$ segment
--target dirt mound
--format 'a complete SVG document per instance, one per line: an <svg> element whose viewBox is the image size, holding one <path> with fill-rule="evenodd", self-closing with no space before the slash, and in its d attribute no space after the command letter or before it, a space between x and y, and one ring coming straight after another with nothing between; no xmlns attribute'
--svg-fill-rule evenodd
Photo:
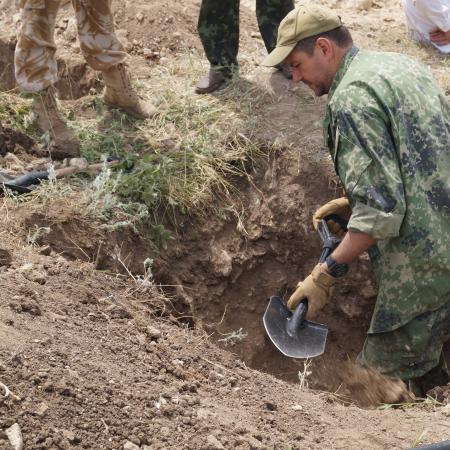
<svg viewBox="0 0 450 450"><path fill-rule="evenodd" d="M350 362L343 365L343 369L339 374L341 381L341 388L339 391L340 395L347 398L363 407L371 407L383 404L399 404L413 401L413 397L409 392L405 384L401 380L388 378L371 369L364 369Z"/></svg>
<svg viewBox="0 0 450 450"><path fill-rule="evenodd" d="M310 219L313 207L309 199L314 197L319 205L335 194L312 180L320 180L319 173L324 167L311 164L305 156L299 171L291 158L296 158L286 150L267 164L263 163L254 170L252 183L241 183L241 207L245 213L240 216L240 227L233 221L225 223L217 217L206 221L181 218L179 224L180 234L165 250L158 252L140 235L130 230L111 231L67 207L67 203L53 202L51 210L21 208L17 214L23 214L22 240L31 239L34 244L49 248L66 259L92 262L97 269L123 273L142 273L146 258L152 258L155 279L173 300L173 305L180 316L190 316L198 327L203 328L222 346L233 349L250 367L267 372L286 380L297 381L303 363L286 358L277 351L267 337L262 324L262 317L270 295L286 296L300 279L314 266L320 253L320 242L311 225ZM362 345L376 293L368 261L360 261L352 270L350 277L339 287L336 301L326 307L317 320L330 326L326 355L315 359L312 369L314 374L310 381L311 387L335 391L342 382L336 371L342 361L355 357Z"/></svg>
<svg viewBox="0 0 450 450"><path fill-rule="evenodd" d="M51 252L49 248L29 245L24 247L20 235L0 234L0 245L8 256L7 263L0 267L0 381L12 392L0 391L0 447L8 448L6 430L18 423L27 449L140 449L191 448L199 449L318 448L402 448L426 427L428 441L442 439L448 426L444 410L431 413L424 411L406 410L400 423L396 411L372 412L342 406L338 398L331 396L318 396L249 368L232 354L218 349L201 330L188 330L170 314L171 307L144 278L129 279L96 271L92 263L71 262ZM14 223L20 223L11 209L7 218L3 216L2 227L15 233ZM390 430L395 422L395 433L380 433L379 429Z"/></svg>
<svg viewBox="0 0 450 450"><path fill-rule="evenodd" d="M4 156L8 153L19 154L28 153L35 154L39 154L38 150L35 146L34 140L22 132L9 128L10 127L5 127L0 124L0 156Z"/></svg>
<svg viewBox="0 0 450 450"><path fill-rule="evenodd" d="M149 2L141 1L127 2L117 1L113 2L113 7L117 32L123 41L128 52L143 55L150 59L158 59L167 53L172 52L188 51L193 48L201 51L201 45L196 31L199 9L199 2L194 0L186 1L167 1Z"/></svg>

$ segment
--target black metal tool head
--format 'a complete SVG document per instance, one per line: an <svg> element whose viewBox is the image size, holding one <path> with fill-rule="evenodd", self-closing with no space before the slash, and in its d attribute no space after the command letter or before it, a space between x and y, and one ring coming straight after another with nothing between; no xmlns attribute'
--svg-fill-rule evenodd
<svg viewBox="0 0 450 450"><path fill-rule="evenodd" d="M304 320L303 317L307 309L307 304L306 300L301 302L293 313L287 307L278 296L272 296L263 317L263 322L267 333L269 337L278 350L286 356L294 358L309 358L321 355L324 351L328 332L328 328L324 325Z"/></svg>

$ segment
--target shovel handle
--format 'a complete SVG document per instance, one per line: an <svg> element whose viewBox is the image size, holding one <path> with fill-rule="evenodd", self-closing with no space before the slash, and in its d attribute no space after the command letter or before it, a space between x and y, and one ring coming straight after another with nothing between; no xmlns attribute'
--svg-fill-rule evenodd
<svg viewBox="0 0 450 450"><path fill-rule="evenodd" d="M331 233L328 227L327 221L332 220L338 223L344 231L347 231L347 226L348 222L343 219L339 216L335 214L332 214L322 219L319 225L318 233L322 241L322 251L319 259L319 263L323 263L326 259L334 250L341 242L341 238L336 236Z"/></svg>
<svg viewBox="0 0 450 450"><path fill-rule="evenodd" d="M292 337L296 335L296 333L301 326L302 323L307 312L308 306L307 300L305 297L299 304L295 309L290 318L288 319L287 330L288 335Z"/></svg>
<svg viewBox="0 0 450 450"><path fill-rule="evenodd" d="M331 234L327 224L327 220L333 220L338 223L346 232L347 228L347 222L337 215L333 214L322 219L318 231L323 245L321 254L319 259L319 263L323 263L339 244L341 239ZM287 329L288 334L292 337L295 333L301 326L308 309L308 299L304 298L295 309L291 316L288 320Z"/></svg>

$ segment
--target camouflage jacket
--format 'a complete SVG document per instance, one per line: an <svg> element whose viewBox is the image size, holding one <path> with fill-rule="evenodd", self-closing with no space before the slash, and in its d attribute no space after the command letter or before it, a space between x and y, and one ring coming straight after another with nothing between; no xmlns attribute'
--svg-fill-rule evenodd
<svg viewBox="0 0 450 450"><path fill-rule="evenodd" d="M396 329L424 312L434 310L450 301L450 108L447 100L429 71L415 60L401 54L371 52L352 48L343 59L331 87L324 122L325 139L334 162L336 171L343 183L352 205L352 215L348 225L350 230L367 233L377 240L377 245L371 248L369 253L379 280L379 292L369 332L376 333Z"/></svg>

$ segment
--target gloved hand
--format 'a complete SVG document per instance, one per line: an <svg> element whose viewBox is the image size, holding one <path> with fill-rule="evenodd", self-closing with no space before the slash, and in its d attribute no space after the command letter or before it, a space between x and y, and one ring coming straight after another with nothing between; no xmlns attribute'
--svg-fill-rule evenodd
<svg viewBox="0 0 450 450"><path fill-rule="evenodd" d="M351 213L351 209L349 201L346 197L342 197L337 199L332 200L319 208L313 215L313 227L317 230L321 220L325 217L331 214L336 214L338 215L347 221L350 219ZM327 222L329 228L332 233L336 234L343 229L334 221L331 220Z"/></svg>
<svg viewBox="0 0 450 450"><path fill-rule="evenodd" d="M322 264L317 264L314 268L309 276L303 281L298 283L296 291L291 296L288 301L287 305L289 309L293 310L304 298L308 298L308 308L306 318L310 319L314 317L318 312L329 300L332 294L337 279L329 274L323 266Z"/></svg>

